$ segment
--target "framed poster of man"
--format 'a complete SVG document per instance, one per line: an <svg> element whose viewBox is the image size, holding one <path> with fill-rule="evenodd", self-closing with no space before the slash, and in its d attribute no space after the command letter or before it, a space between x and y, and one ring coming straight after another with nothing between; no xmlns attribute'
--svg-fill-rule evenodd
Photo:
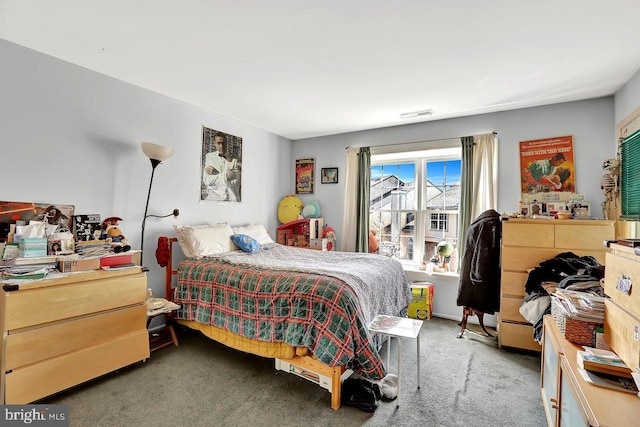
<svg viewBox="0 0 640 427"><path fill-rule="evenodd" d="M202 133L201 178L200 188L201 200L207 201L241 202L242 156L242 138L203 126Z"/></svg>

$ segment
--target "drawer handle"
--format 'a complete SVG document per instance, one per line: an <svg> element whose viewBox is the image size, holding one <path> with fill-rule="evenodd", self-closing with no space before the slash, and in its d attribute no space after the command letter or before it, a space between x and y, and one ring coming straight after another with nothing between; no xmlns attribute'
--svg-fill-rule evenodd
<svg viewBox="0 0 640 427"><path fill-rule="evenodd" d="M632 284L631 278L625 274L623 272L618 278L617 280L616 289L626 294L627 295L629 295L631 290Z"/></svg>

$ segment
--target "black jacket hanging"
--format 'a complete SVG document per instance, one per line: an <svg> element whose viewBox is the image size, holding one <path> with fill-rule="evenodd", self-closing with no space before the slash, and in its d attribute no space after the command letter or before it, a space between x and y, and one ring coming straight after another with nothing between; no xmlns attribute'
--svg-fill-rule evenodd
<svg viewBox="0 0 640 427"><path fill-rule="evenodd" d="M500 310L500 284L501 274L500 267L501 221L499 213L492 209L484 212L475 219L469 227L461 267L457 300L457 305L471 308L489 314L493 314Z"/></svg>

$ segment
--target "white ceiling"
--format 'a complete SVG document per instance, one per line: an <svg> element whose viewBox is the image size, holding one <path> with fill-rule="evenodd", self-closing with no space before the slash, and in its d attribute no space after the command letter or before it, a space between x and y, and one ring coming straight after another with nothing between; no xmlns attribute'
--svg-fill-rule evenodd
<svg viewBox="0 0 640 427"><path fill-rule="evenodd" d="M548 0L528 1L502 0L270 0L0 0L0 37L7 40L294 140L303 138L613 95L640 67L640 0ZM401 113L432 108L434 116L401 120Z"/></svg>

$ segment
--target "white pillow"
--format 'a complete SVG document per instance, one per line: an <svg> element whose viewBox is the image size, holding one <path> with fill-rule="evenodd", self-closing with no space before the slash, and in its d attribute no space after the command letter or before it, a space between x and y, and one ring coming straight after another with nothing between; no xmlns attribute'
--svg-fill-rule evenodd
<svg viewBox="0 0 640 427"><path fill-rule="evenodd" d="M258 224L254 224L239 226L235 226L231 228L235 234L244 234L249 236L256 240L261 245L269 244L274 242L263 225L259 223Z"/></svg>
<svg viewBox="0 0 640 427"><path fill-rule="evenodd" d="M174 226L179 244L187 257L191 257L200 258L206 256L211 256L238 249L236 245L232 242L230 238L234 233L230 226L226 223L221 223L217 224L193 226Z"/></svg>

